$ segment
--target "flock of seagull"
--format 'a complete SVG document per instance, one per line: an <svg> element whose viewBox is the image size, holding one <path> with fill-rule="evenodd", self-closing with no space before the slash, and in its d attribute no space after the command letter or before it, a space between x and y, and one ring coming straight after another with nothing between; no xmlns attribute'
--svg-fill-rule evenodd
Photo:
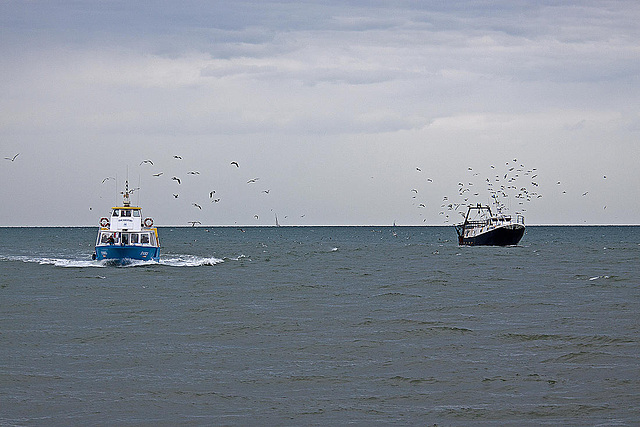
<svg viewBox="0 0 640 427"><path fill-rule="evenodd" d="M491 203L498 214L503 213L517 203L515 214L524 214L527 210L525 205L544 196L538 192L539 186L537 168L527 168L515 158L500 168L490 164L491 174L480 179L480 172L471 167L466 170L472 176L463 182L458 182L457 194L453 196L443 196L438 215L444 217L444 223L449 223L453 214L457 214L465 217L467 205L477 203L488 195ZM428 208L429 202L418 202L419 191L416 187L411 189L413 205L420 209ZM219 203L222 199L217 195L216 190L212 190L208 192L210 203ZM140 162L139 166L147 165L154 166L154 162L150 159L146 159ZM182 179L175 175L170 178L178 186L182 185ZM199 210L203 210L202 203L192 202L191 206ZM3 157L8 161L15 162L20 152L10 157ZM259 176L246 181L247 185L259 182ZM186 175L199 176L200 172L196 170L189 170ZM236 161L231 161L229 166L240 169L240 164ZM163 176L165 172L155 172L150 175L155 178ZM114 176L102 179L102 184L110 180L115 180ZM179 191L172 193L174 199L178 199L180 195ZM415 170L418 174L422 174L422 168L417 166ZM270 189L265 189L260 192L269 196ZM183 160L182 156L174 155L172 159ZM426 183L434 183L433 178L426 178ZM193 225L200 224L200 221L188 221ZM484 184L487 192L478 189ZM587 196L590 191L584 191L581 196ZM557 181L556 186L562 186L561 181ZM255 213L254 218L259 220L259 215ZM134 192L140 188L134 188L129 191ZM607 175L603 175L603 179L607 179ZM561 192L566 195L566 189ZM428 221L424 217L423 222Z"/></svg>
<svg viewBox="0 0 640 427"><path fill-rule="evenodd" d="M472 176L464 182L458 182L457 195L453 196L443 196L438 215L444 217L444 223L449 223L452 216L456 217L460 215L464 219L468 205L480 203L489 195L489 205L499 214L503 214L508 210L514 208L516 214L524 215L528 203L543 197L539 191L538 168L528 168L516 159L505 162L504 167L499 168L494 165L490 165L490 173L480 178L481 173L472 167L468 167L467 172ZM417 208L427 208L426 202L416 204L419 191L415 188L411 188L412 200ZM422 168L416 167L417 173L422 173ZM433 178L427 178L427 183L433 183ZM561 187L561 182L557 180L556 185ZM586 196L590 193L586 191L581 196ZM480 190L483 184L486 191ZM562 194L566 194L566 190L562 190ZM606 174L602 178L607 179ZM518 206L513 206L514 202Z"/></svg>
<svg viewBox="0 0 640 427"><path fill-rule="evenodd" d="M178 199L182 193L178 188L183 187L183 178L180 176L169 174L173 176L169 180L175 182L176 188L172 193L173 199ZM222 199L218 194L216 189L208 191L208 196L210 203L220 203ZM149 166L155 166L154 160L149 159L144 159L139 164L140 167ZM203 204L195 201L190 204L194 209L203 210ZM197 170L189 170L185 175L197 176L202 174ZM240 169L240 164L236 161L231 161L228 166L238 169ZM256 183L261 179L258 177L254 177L245 182L248 184L254 184ZM164 175L164 171L160 171L151 174L151 177L158 178ZM186 222L193 226L201 224L201 222L196 220ZM183 157L179 155L173 155L172 159L179 161L183 160ZM268 195L270 193L270 189L265 189L260 192ZM107 177L102 180L102 183L115 178L111 177ZM256 214L253 217L257 220L260 216ZM134 190L130 190L131 193Z"/></svg>

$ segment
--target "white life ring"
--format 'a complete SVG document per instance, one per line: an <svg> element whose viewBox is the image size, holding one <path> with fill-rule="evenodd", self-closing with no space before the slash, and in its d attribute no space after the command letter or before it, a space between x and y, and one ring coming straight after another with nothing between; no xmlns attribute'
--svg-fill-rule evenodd
<svg viewBox="0 0 640 427"><path fill-rule="evenodd" d="M149 228L153 226L153 219L149 217L148 217L144 219L144 223L145 227Z"/></svg>
<svg viewBox="0 0 640 427"><path fill-rule="evenodd" d="M110 223L109 222L108 218L104 217L100 219L100 223L101 227L105 228L109 226Z"/></svg>

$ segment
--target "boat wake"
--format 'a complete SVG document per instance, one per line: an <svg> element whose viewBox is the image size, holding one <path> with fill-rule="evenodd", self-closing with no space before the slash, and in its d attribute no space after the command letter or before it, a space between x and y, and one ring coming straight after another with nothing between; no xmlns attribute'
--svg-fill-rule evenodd
<svg viewBox="0 0 640 427"><path fill-rule="evenodd" d="M161 258L158 264L167 266L178 267L187 267L208 266L212 266L224 262L224 260L219 258L213 257L202 257L191 255L168 255Z"/></svg>
<svg viewBox="0 0 640 427"><path fill-rule="evenodd" d="M222 263L227 259L232 260L238 260L241 258L228 258L222 259L214 257L203 257L191 255L168 255L161 258L159 262L154 261L134 260L127 259L115 262L112 260L95 260L79 258L63 258L45 257L23 256L0 256L0 261L21 261L27 263L35 263L43 265L52 265L57 267L70 268L86 268L91 267L98 268L111 267L115 266L120 267L140 267L151 266L188 267L213 266Z"/></svg>

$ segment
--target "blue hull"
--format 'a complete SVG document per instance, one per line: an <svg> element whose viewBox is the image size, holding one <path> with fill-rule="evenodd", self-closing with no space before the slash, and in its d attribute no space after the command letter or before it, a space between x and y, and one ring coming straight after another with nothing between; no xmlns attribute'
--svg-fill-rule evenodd
<svg viewBox="0 0 640 427"><path fill-rule="evenodd" d="M96 246L95 251L95 259L100 260L112 260L121 263L126 263L128 260L159 261L159 247L124 245L125 246L114 245L108 245L106 246Z"/></svg>

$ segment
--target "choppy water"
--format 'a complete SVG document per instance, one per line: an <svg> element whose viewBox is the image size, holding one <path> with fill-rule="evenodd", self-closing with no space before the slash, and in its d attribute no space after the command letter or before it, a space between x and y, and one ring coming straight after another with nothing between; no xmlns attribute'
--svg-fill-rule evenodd
<svg viewBox="0 0 640 427"><path fill-rule="evenodd" d="M0 228L0 425L339 425L349 423L357 425L639 425L640 417L640 227L530 227L518 248L457 247L453 227L285 227L277 228L161 228L162 262L112 268L90 260L95 228Z"/></svg>

